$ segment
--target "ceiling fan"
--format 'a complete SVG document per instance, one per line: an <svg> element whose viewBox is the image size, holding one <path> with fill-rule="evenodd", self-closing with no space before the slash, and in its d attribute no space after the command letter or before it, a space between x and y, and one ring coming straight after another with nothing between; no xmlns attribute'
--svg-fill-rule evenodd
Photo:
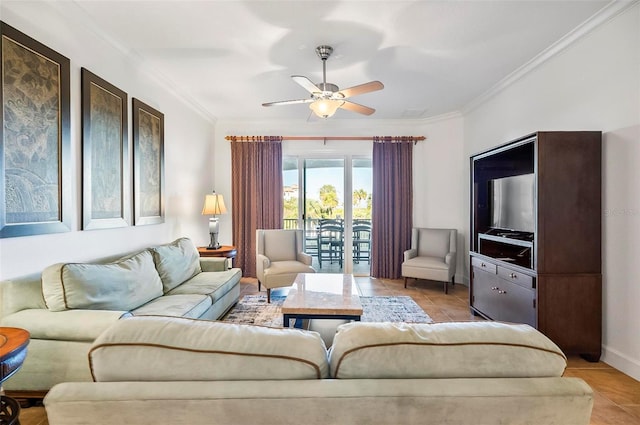
<svg viewBox="0 0 640 425"><path fill-rule="evenodd" d="M374 113L375 109L346 100L348 98L358 95L383 89L384 87L382 83L378 81L373 81L341 90L337 85L326 82L326 61L333 51L333 47L326 45L321 45L316 48L316 52L322 61L323 67L323 82L316 85L306 77L293 74L292 79L311 94L310 98L303 99L282 101L263 103L262 106L288 105L293 104L309 103L312 110L318 117L327 118L331 116L340 108L366 115L370 115Z"/></svg>

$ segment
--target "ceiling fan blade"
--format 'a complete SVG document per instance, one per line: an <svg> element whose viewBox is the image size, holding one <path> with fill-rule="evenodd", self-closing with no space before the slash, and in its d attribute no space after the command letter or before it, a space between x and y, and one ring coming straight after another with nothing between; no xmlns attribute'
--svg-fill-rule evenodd
<svg viewBox="0 0 640 425"><path fill-rule="evenodd" d="M355 86L338 91L346 98L366 93L383 89L384 85L379 81L372 81L367 83Z"/></svg>
<svg viewBox="0 0 640 425"><path fill-rule="evenodd" d="M375 109L349 101L344 101L344 102L340 107L344 109L366 115L370 115L374 113Z"/></svg>
<svg viewBox="0 0 640 425"><path fill-rule="evenodd" d="M310 93L322 93L322 90L316 86L313 82L306 77L297 75L294 75L290 77L297 83Z"/></svg>
<svg viewBox="0 0 640 425"><path fill-rule="evenodd" d="M261 105L266 107L270 106L278 106L282 105L299 104L310 103L314 101L313 97L308 99L304 99L290 100L271 102L264 103Z"/></svg>

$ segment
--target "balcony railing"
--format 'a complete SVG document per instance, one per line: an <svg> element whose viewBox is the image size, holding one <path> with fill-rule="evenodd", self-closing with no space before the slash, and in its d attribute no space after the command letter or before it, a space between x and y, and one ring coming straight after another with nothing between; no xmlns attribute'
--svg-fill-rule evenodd
<svg viewBox="0 0 640 425"><path fill-rule="evenodd" d="M306 219L305 222L305 226L304 226L306 230L312 230L315 232L319 224L319 219L316 218L312 219ZM283 229L298 229L298 219L284 219L284 224ZM354 224L361 223L366 223L371 224L371 219L354 219Z"/></svg>
<svg viewBox="0 0 640 425"><path fill-rule="evenodd" d="M305 220L304 227L304 248L305 252L313 257L313 265L316 270L320 272L341 272L344 258L344 253L343 246L337 245L340 249L337 257L326 258L327 252L327 244L324 240L321 260L318 246L319 238L318 231L321 219L314 218ZM353 260L354 264L353 273L368 274L370 261L370 239L371 219L353 219ZM298 229L298 219L284 219L283 226L284 229ZM369 230L362 233L362 226Z"/></svg>
<svg viewBox="0 0 640 425"><path fill-rule="evenodd" d="M284 219L284 224L283 228L286 229L297 229L298 227L298 220L296 219Z"/></svg>

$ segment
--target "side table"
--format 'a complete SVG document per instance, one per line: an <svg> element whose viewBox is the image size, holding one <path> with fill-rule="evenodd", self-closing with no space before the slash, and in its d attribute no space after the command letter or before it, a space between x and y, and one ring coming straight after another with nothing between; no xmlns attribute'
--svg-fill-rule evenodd
<svg viewBox="0 0 640 425"><path fill-rule="evenodd" d="M231 266L233 266L233 260L237 254L237 250L235 246L227 245L223 245L218 249L207 249L207 247L198 247L198 250L200 257L224 257L230 259L231 263Z"/></svg>
<svg viewBox="0 0 640 425"><path fill-rule="evenodd" d="M10 425L19 424L19 416L20 408L19 404L15 399L5 396L1 386L1 384L19 370L26 356L30 336L28 331L18 328L0 327L0 424L5 425Z"/></svg>

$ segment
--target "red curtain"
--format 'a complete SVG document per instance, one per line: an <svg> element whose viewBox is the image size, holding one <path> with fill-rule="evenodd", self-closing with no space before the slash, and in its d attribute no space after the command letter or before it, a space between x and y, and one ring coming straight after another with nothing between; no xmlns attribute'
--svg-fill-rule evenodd
<svg viewBox="0 0 640 425"><path fill-rule="evenodd" d="M413 137L374 137L372 168L373 166L372 210L371 277L400 279L404 251L410 248L411 240L413 198L412 187L412 163Z"/></svg>
<svg viewBox="0 0 640 425"><path fill-rule="evenodd" d="M274 229L282 227L283 219L282 146L280 137L253 137L249 142L242 138L231 138L232 180L232 199L233 241L238 251L235 261L235 266L241 268L244 276L256 277L255 253L256 249L256 229Z"/></svg>

